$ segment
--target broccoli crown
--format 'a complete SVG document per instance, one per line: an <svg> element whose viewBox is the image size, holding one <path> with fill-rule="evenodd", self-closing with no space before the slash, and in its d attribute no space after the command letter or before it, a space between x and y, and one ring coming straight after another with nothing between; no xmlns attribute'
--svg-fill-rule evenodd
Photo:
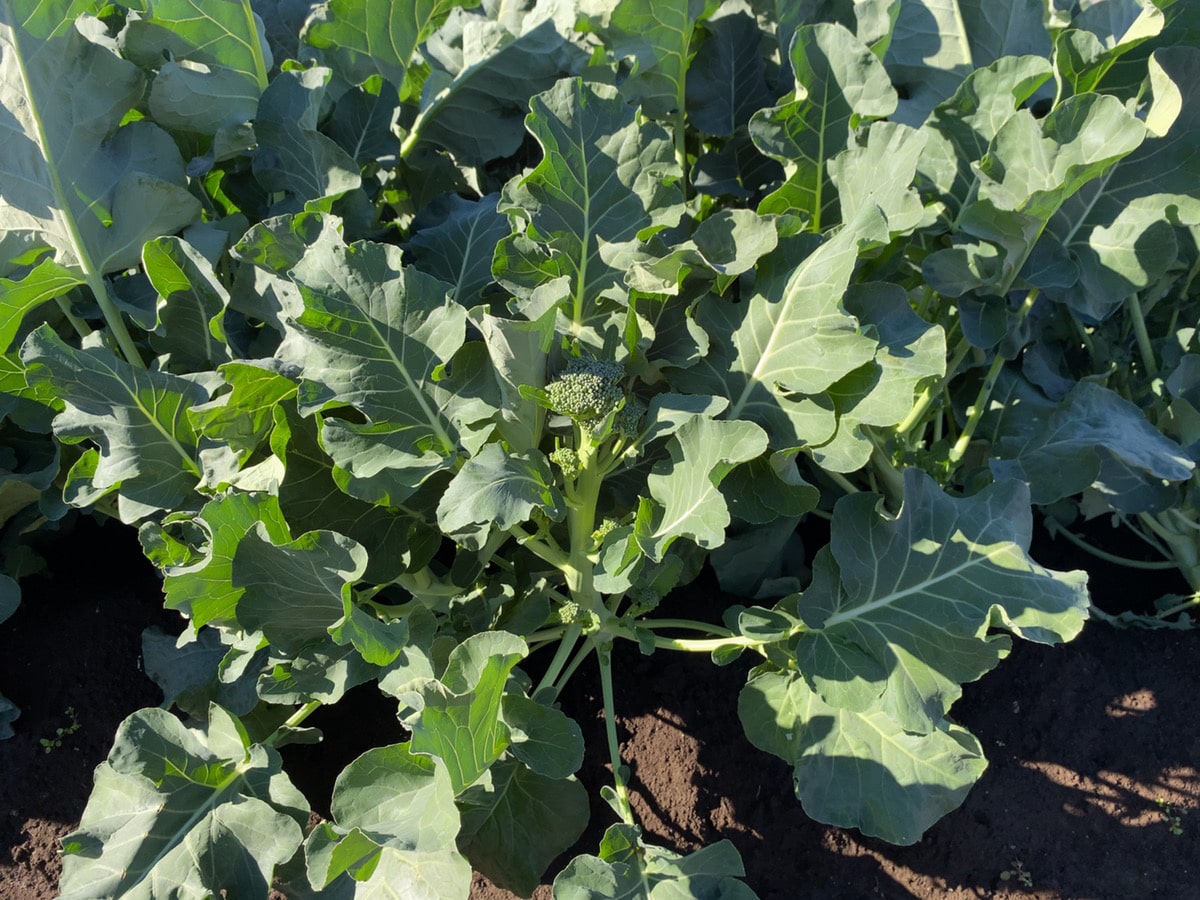
<svg viewBox="0 0 1200 900"><path fill-rule="evenodd" d="M579 422L589 422L604 418L617 409L624 397L622 382L625 370L620 364L607 361L578 358L572 360L562 374L555 380L546 385L545 389L551 410Z"/></svg>

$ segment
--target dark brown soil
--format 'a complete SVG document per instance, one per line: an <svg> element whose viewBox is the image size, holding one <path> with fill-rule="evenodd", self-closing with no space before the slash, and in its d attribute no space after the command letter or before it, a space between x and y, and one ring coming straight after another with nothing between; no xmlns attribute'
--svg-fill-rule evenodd
<svg viewBox="0 0 1200 900"><path fill-rule="evenodd" d="M1200 728L1196 727L1200 632L1118 631L1094 622L1076 642L1058 649L1021 644L999 668L968 688L954 715L981 739L992 764L963 806L943 819L916 845L902 849L807 819L791 791L788 766L752 748L742 735L734 709L745 666L716 669L705 659L662 653L646 659L623 647L616 658L618 722L624 756L632 770L635 808L651 840L686 851L728 837L744 855L748 882L764 900L1012 897L1071 900L1200 897ZM56 896L58 838L74 827L89 795L92 769L106 754L116 725L128 712L162 699L139 669L140 631L148 624L172 625L172 616L163 612L153 569L141 557L132 529L84 523L50 558L49 575L26 582L23 606L0 630L0 690L23 709L15 738L0 743L0 900L39 900ZM599 698L592 673L583 672L563 705L580 723L593 749L580 776L595 797L608 779ZM329 737L324 756L293 756L297 781L319 809L332 774L361 748L339 750ZM1105 572L1092 580L1100 603L1119 610L1166 589L1135 574ZM596 799L592 827L576 852L592 852L612 813ZM472 900L497 900L511 896L477 880ZM1038 559L1059 568L1078 564L1054 559L1042 548ZM701 607L713 605L701 592L679 601ZM47 752L41 741L62 741ZM549 898L547 885L534 896Z"/></svg>

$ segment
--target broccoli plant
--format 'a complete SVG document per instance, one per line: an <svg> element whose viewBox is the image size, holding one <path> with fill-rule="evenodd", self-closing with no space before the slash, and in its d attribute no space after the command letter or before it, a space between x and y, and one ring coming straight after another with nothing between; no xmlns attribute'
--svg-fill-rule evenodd
<svg viewBox="0 0 1200 900"><path fill-rule="evenodd" d="M467 897L473 870L528 895L587 824L583 732L557 705L569 678L589 664L602 684L615 820L596 855L579 855L554 879L556 897L752 896L728 842L685 856L652 845L637 826L615 728L613 646L750 661L735 715L753 745L788 762L798 800L814 818L907 844L960 802L985 767L984 747L950 713L963 687L1002 661L1015 637L1050 644L1074 638L1089 615L1085 573L1049 570L1029 556L1034 507L1056 490L1106 493L1148 528L1186 528L1193 470L1195 336L1161 308L1154 354L1178 367L1153 402L1140 387L1116 405L1078 358L1097 343L1100 294L1153 300L1159 277L1186 294L1196 264L1180 230L1195 226L1194 16L1181 4L1016 5L1000 30L979 3L873 2L813 5L814 13L743 2L589 3L210 3L48 4L0 1L0 72L7 152L0 160L0 283L5 482L22 504L100 510L133 526L162 575L165 604L187 620L181 637L147 634L144 658L166 701L123 722L78 829L64 839L64 898L234 895ZM317 738L312 716L360 685L375 685L410 736L366 751L339 774L323 821L289 779L279 747ZM703 571L721 588L722 615L671 615ZM829 541L802 547L800 524L825 519ZM1142 403L1180 439L1147 435Z"/></svg>

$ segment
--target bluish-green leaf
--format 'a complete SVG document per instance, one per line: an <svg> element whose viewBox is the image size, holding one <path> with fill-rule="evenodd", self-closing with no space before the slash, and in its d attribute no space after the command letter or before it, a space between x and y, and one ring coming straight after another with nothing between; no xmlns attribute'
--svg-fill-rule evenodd
<svg viewBox="0 0 1200 900"><path fill-rule="evenodd" d="M233 557L232 580L234 587L244 589L237 608L239 619L246 628L263 631L273 646L286 653L297 651L305 645L323 638L329 628L342 618L346 596L365 570L368 557L363 547L345 536L329 531L310 531L289 542L275 542L265 524L259 523L249 530L239 543Z"/></svg>
<svg viewBox="0 0 1200 900"><path fill-rule="evenodd" d="M739 698L739 715L751 743L793 764L796 793L809 817L843 827L856 827L866 834L901 845L914 844L937 819L959 806L987 765L978 742L967 730L951 724L919 733L910 732L882 711L856 712L828 705L797 674L765 673L751 679Z"/></svg>
<svg viewBox="0 0 1200 900"><path fill-rule="evenodd" d="M555 858L574 844L586 827L589 814L587 791L573 778L553 778L532 770L516 760L504 760L491 767L487 781L469 787L456 800L463 819L458 845L474 867L499 886L526 897L532 893Z"/></svg>
<svg viewBox="0 0 1200 900"><path fill-rule="evenodd" d="M898 99L881 61L842 25L816 24L798 29L789 53L796 79L794 90L780 104L755 115L750 124L750 132L759 150L784 164L788 179L759 205L760 213L795 213L811 221L814 232L836 223L836 192L829 178L828 161L847 146L854 130L862 123L891 114Z"/></svg>
<svg viewBox="0 0 1200 900"><path fill-rule="evenodd" d="M509 731L499 717L504 687L510 671L528 652L524 640L504 632L481 632L473 635L453 650L441 679L416 684L410 700L416 711L406 721L413 733L412 753L436 756L446 764L455 796L480 779L510 743Z"/></svg>
<svg viewBox="0 0 1200 900"><path fill-rule="evenodd" d="M5 148L0 164L0 232L19 234L22 248L52 247L57 264L89 278L137 265L144 240L176 231L199 216L200 204L185 188L183 160L167 132L147 121L120 125L125 113L140 101L145 81L138 67L86 38L70 24L74 16L60 4L46 10L26 0L6 0L0 7L0 141Z"/></svg>
<svg viewBox="0 0 1200 900"><path fill-rule="evenodd" d="M374 748L359 756L337 777L331 807L334 823L321 823L310 835L305 845L309 881L315 890L322 890L344 874L356 883L352 895L357 898L412 897L446 900L463 897L469 890L472 869L454 845L460 823L449 778L444 767L436 761L413 753L407 743Z"/></svg>
<svg viewBox="0 0 1200 900"><path fill-rule="evenodd" d="M89 338L79 350L66 345L48 326L42 326L28 337L21 352L31 383L48 383L67 406L55 419L55 434L66 443L92 439L99 450L95 471L89 473L88 482L96 492L120 490L122 520L132 522L159 510L169 510L190 504L200 473L197 457L197 437L185 413L189 406L208 400L206 390L198 384L167 373L134 367L118 358L98 341Z"/></svg>
<svg viewBox="0 0 1200 900"><path fill-rule="evenodd" d="M671 142L660 126L636 123L634 109L625 104L615 89L569 78L533 98L526 124L543 148L544 158L528 175L511 180L504 188L499 208L513 219L515 234L498 245L494 268L497 280L519 295L527 297L536 287L566 275L571 299L565 315L578 326L595 323L597 302L603 295L622 300L624 275L643 229L675 223L682 212L682 196L672 180L677 176Z"/></svg>
<svg viewBox="0 0 1200 900"><path fill-rule="evenodd" d="M207 733L191 732L166 710L144 709L122 722L107 760L97 768L94 788L78 829L63 838L62 897L79 900L101 896L151 899L168 890L181 897L203 897L226 891L261 897L269 890L275 868L290 859L300 847L309 804L282 773L279 755L271 748L250 743L240 722L218 707L212 706Z"/></svg>

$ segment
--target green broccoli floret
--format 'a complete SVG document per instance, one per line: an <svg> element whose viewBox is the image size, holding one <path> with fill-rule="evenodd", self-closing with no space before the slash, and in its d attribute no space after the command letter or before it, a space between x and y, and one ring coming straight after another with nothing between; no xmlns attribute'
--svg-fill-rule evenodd
<svg viewBox="0 0 1200 900"><path fill-rule="evenodd" d="M609 361L577 358L571 360L564 372L555 380L546 385L545 391L551 410L579 422L588 423L603 419L616 410L625 396L622 384L624 377L623 365Z"/></svg>
<svg viewBox="0 0 1200 900"><path fill-rule="evenodd" d="M591 537L593 541L597 546L603 543L604 539L621 524L616 519L607 517L602 520L600 524L593 532Z"/></svg>
<svg viewBox="0 0 1200 900"><path fill-rule="evenodd" d="M633 396L629 396L614 418L612 428L613 433L627 439L632 440L639 436L641 420L647 410L647 406L640 400Z"/></svg>
<svg viewBox="0 0 1200 900"><path fill-rule="evenodd" d="M582 470L582 464L577 451L569 447L559 447L550 453L549 457L550 461L559 467L565 478L572 480L578 478Z"/></svg>

